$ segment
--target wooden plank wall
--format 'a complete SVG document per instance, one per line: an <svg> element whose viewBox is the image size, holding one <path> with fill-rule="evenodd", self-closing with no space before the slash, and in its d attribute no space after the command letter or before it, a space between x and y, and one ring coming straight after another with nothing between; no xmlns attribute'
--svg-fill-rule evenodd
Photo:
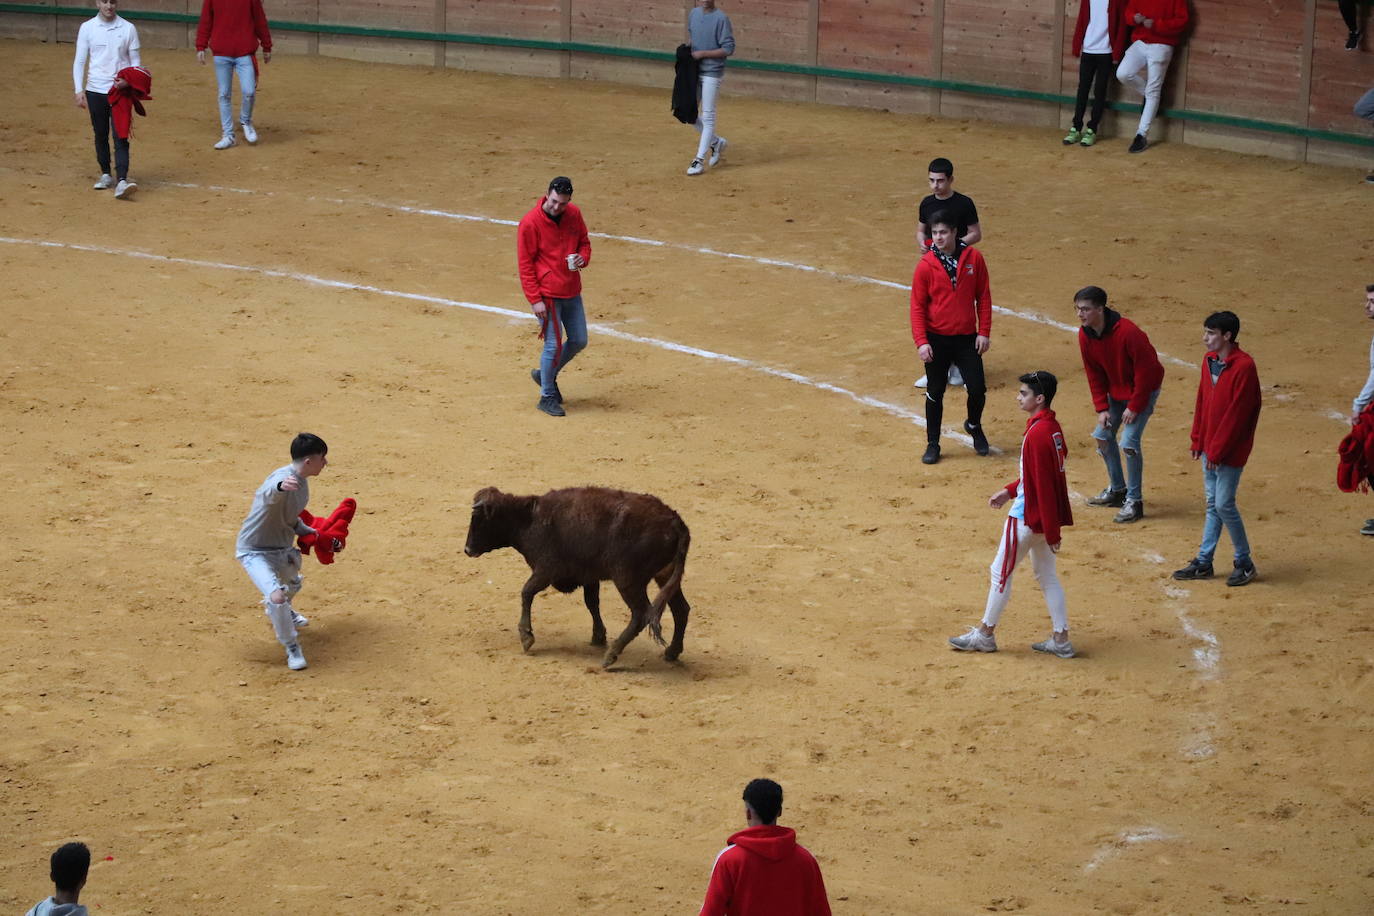
<svg viewBox="0 0 1374 916"><path fill-rule="evenodd" d="M1079 0L719 0L733 20L741 59L930 78L1057 94L1074 93L1078 67L1070 48ZM1353 117L1354 100L1374 84L1374 49L1344 52L1345 29L1333 0L1190 0L1195 22L1171 69L1164 106L1371 136L1374 127ZM570 42L671 52L683 39L689 0L265 0L272 19ZM281 32L277 51L465 68L535 76L585 78L659 86L671 83L670 64L594 54L501 48L478 45ZM1070 106L813 75L771 73L735 68L728 75L730 92L1060 127L1070 120ZM1273 133L1162 119L1157 136L1169 140L1323 161L1357 161L1374 158L1369 149ZM0 37L72 42L80 20L73 17L1 14ZM139 25L144 46L191 48L195 26L148 22ZM130 0L129 7L197 13L200 0ZM1130 113L1113 113L1106 118L1104 134L1123 136L1135 126ZM1113 80L1113 99L1135 103L1137 99Z"/></svg>

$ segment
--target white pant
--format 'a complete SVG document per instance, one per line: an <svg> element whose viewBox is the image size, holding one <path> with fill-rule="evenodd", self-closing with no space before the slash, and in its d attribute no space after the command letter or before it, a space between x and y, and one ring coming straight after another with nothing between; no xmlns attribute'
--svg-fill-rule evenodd
<svg viewBox="0 0 1374 916"><path fill-rule="evenodd" d="M273 626L277 639L285 646L295 643L297 639L297 631L294 622L294 610L290 602L302 586L300 551L293 546L277 551L240 554L237 558L247 574L263 596L265 611ZM279 604L271 601L272 594L280 588L285 600Z"/></svg>
<svg viewBox="0 0 1374 916"><path fill-rule="evenodd" d="M1044 594L1055 632L1065 632L1068 626L1065 594L1057 575L1055 554L1046 541L1044 535L1035 533L1022 520L1008 516L997 555L991 566L991 585L982 623L990 628L996 625L1011 596L1011 580L1016 567L1029 551L1033 572Z"/></svg>
<svg viewBox="0 0 1374 916"><path fill-rule="evenodd" d="M699 84L699 115L693 125L700 135L699 145L695 158L704 160L707 156L710 146L716 139L716 106L721 77L700 77Z"/></svg>
<svg viewBox="0 0 1374 916"><path fill-rule="evenodd" d="M1126 49L1116 74L1119 81L1129 86L1144 97L1143 108L1137 134L1147 135L1158 108L1163 86L1174 48L1170 45L1135 41ZM1148 79L1142 79L1141 71L1146 71Z"/></svg>

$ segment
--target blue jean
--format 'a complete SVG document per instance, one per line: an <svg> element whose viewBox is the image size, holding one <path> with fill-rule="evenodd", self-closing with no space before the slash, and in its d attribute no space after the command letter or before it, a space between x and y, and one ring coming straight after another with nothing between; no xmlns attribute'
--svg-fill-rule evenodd
<svg viewBox="0 0 1374 916"><path fill-rule="evenodd" d="M1242 519L1236 505L1236 495L1243 467L1219 465L1209 471L1204 454L1204 488L1206 500L1206 514L1202 541L1198 555L1198 560L1210 565L1218 545L1223 523L1231 539L1235 554L1234 565L1238 567L1250 565L1250 547Z"/></svg>
<svg viewBox="0 0 1374 916"><path fill-rule="evenodd" d="M582 297L579 295L571 298L546 300L552 302L562 331L566 333L566 340L562 345L561 356L557 356L559 333L550 327L545 337L541 359L541 370L542 396L554 397L557 390L556 379L562 368L587 346L588 340L586 319Z"/></svg>
<svg viewBox="0 0 1374 916"><path fill-rule="evenodd" d="M246 124L251 123L256 87L256 75L254 70L252 54L238 57L215 56L214 61L218 87L218 102L223 136L232 136L234 131L231 97L232 77L237 73L241 96L240 122Z"/></svg>
<svg viewBox="0 0 1374 916"><path fill-rule="evenodd" d="M1104 459L1109 477L1109 486L1114 491L1126 490L1128 499L1138 501L1142 500L1143 455L1141 442L1146 425L1154 410L1161 390L1157 389L1151 394L1146 407L1138 414L1134 423L1122 425L1121 419L1128 403L1108 397L1108 426L1098 425L1091 434L1098 442L1098 452ZM1120 452L1126 451L1124 478ZM1119 445L1116 438L1119 431L1120 438Z"/></svg>

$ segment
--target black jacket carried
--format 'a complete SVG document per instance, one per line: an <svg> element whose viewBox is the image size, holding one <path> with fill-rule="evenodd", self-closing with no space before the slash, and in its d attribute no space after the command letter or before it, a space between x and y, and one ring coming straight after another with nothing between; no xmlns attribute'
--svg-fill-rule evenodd
<svg viewBox="0 0 1374 916"><path fill-rule="evenodd" d="M699 64L691 55L692 50L690 44L680 44L676 50L675 79L672 94L672 106L674 117L685 124L694 124L698 117L698 106L697 87L699 75Z"/></svg>

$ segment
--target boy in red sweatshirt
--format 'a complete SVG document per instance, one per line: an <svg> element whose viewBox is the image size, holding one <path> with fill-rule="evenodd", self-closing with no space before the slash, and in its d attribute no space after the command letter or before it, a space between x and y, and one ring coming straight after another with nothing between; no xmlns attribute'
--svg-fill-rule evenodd
<svg viewBox="0 0 1374 916"><path fill-rule="evenodd" d="M271 61L272 38L261 0L203 0L196 38L197 59L201 65L206 64L206 48L210 49L214 57L222 135L213 147L221 151L236 144L232 111L232 81L236 73L239 82L241 99L240 120L245 139L250 144L256 144L258 137L252 121L258 71L256 52L261 44L264 64Z"/></svg>
<svg viewBox="0 0 1374 916"><path fill-rule="evenodd" d="M951 364L959 368L967 391L967 417L963 429L971 435L976 453L987 456L990 446L980 424L987 395L982 358L989 348L992 305L988 272L982 254L959 238L961 228L956 215L946 209L930 216L931 246L921 257L914 271L910 301L910 324L919 359L926 364L925 412L928 444L921 462L931 464L939 462L943 401Z"/></svg>
<svg viewBox="0 0 1374 916"><path fill-rule="evenodd" d="M1212 561L1224 524L1234 547L1233 571L1226 581L1228 586L1244 586L1257 577L1245 528L1236 504L1236 493L1243 468L1253 447L1261 405L1260 387L1254 360L1235 343L1240 329L1239 317L1229 311L1215 312L1204 321L1203 343L1208 352L1202 364L1191 435L1191 456L1203 460L1206 513L1202 541L1197 556L1187 566L1172 573L1175 580L1209 579L1214 575Z"/></svg>
<svg viewBox="0 0 1374 916"><path fill-rule="evenodd" d="M1190 17L1187 0L1128 0L1123 14L1126 26L1132 30L1132 42L1126 50L1117 71L1117 79L1143 96L1143 108L1137 132L1129 148L1130 153L1141 153L1148 148L1148 132L1158 108L1164 82L1174 49L1189 25ZM1144 80L1141 76L1142 70L1148 75Z"/></svg>
<svg viewBox="0 0 1374 916"><path fill-rule="evenodd" d="M571 203L573 185L569 178L560 176L550 182L547 193L520 221L517 232L517 254L520 282L533 313L541 322L540 338L544 340L540 367L531 370L531 378L542 389L537 409L551 416L566 416L557 378L562 368L588 345L587 326L581 292L580 271L589 264L591 253L588 231L579 208Z"/></svg>
<svg viewBox="0 0 1374 916"><path fill-rule="evenodd" d="M733 834L724 850L716 858L700 916L830 916L831 912L819 866L810 852L797 843L794 830L775 825L782 807L783 791L779 784L770 779L754 779L746 786L743 793L747 829Z"/></svg>
<svg viewBox="0 0 1374 916"><path fill-rule="evenodd" d="M981 625L948 640L959 651L997 652L994 630L1011 595L1011 578L1018 564L1029 553L1049 610L1053 631L1048 639L1031 645L1033 650L1069 659L1076 653L1069 640L1066 599L1057 575L1055 556L1061 544L1061 529L1073 524L1064 467L1067 450L1061 428L1050 406L1057 390L1057 378L1047 371L1036 371L1019 376L1018 407L1030 415L1020 455L1020 477L991 496L988 504L995 509L1012 502L997 555L991 567L991 585Z"/></svg>

